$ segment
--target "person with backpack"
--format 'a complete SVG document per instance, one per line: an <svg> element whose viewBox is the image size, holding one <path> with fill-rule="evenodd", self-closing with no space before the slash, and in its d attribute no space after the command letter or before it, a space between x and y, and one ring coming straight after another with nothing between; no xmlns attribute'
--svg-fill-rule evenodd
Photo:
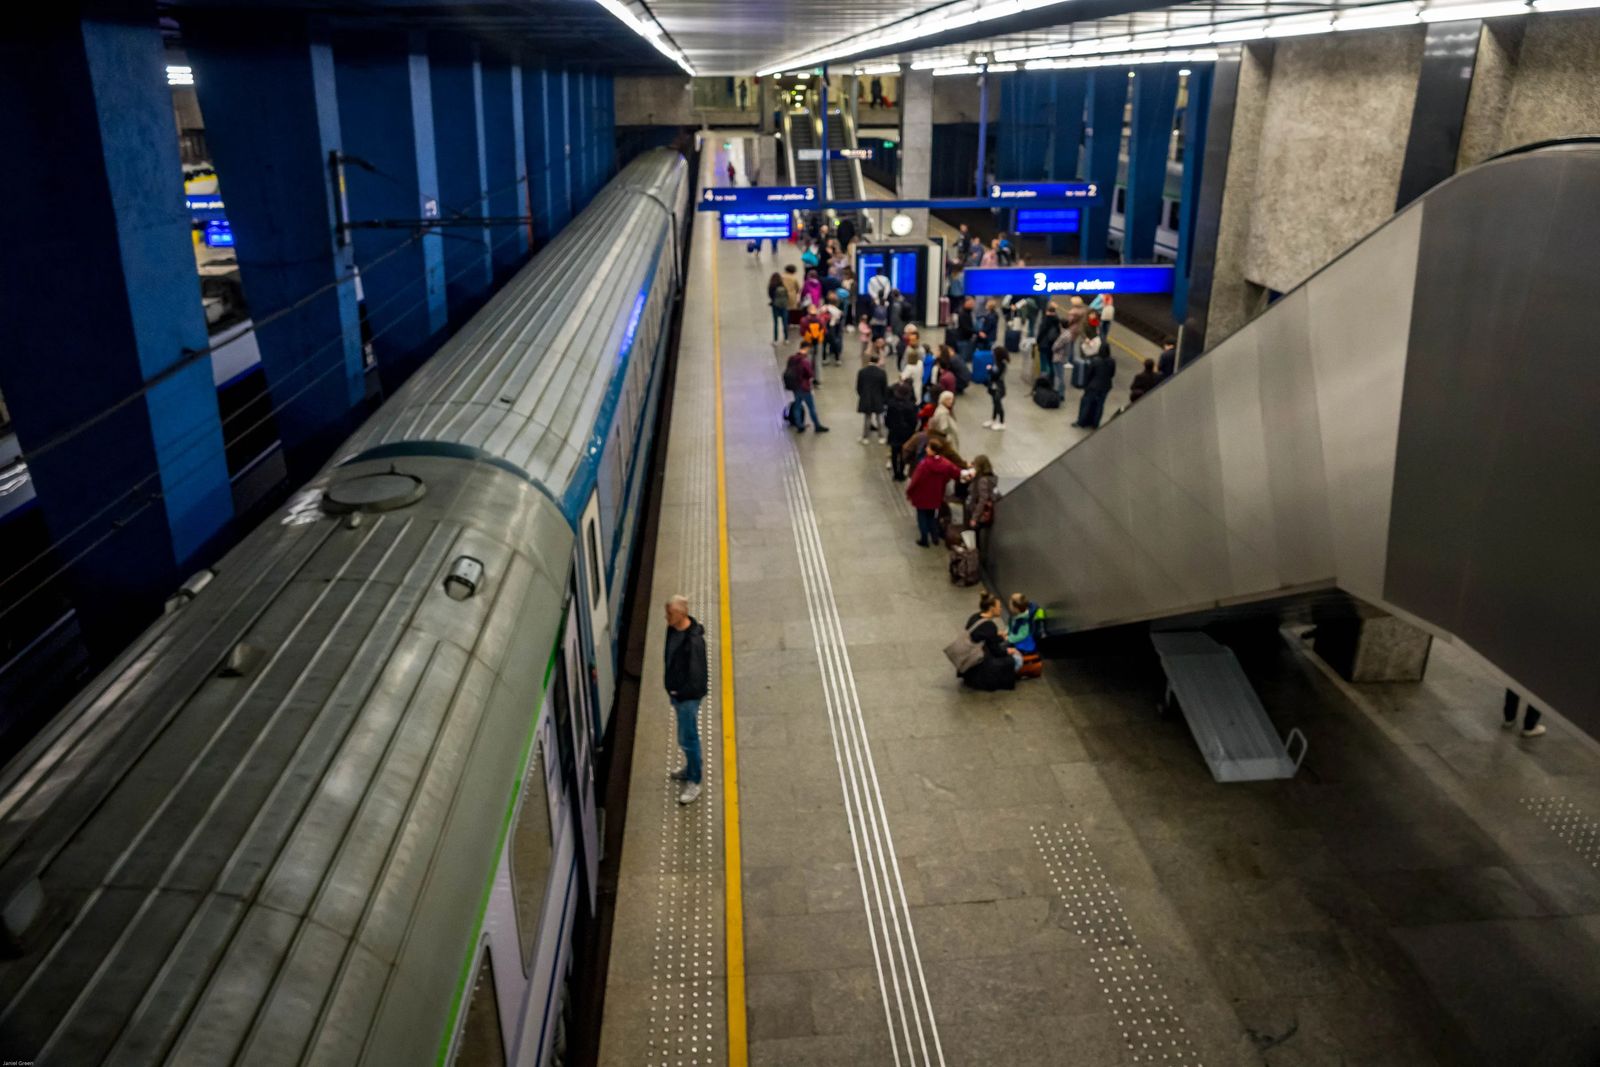
<svg viewBox="0 0 1600 1067"><path fill-rule="evenodd" d="M782 275L774 271L768 283L767 292L773 318L774 336L774 343L781 343L787 338L788 318L790 305L788 288L784 283Z"/></svg>
<svg viewBox="0 0 1600 1067"><path fill-rule="evenodd" d="M887 405L888 395L888 382L886 373L881 364L881 355L875 352L870 355L868 364L859 370L856 381L856 390L858 398L858 411L863 417L862 435L858 442L862 444L868 443L870 433L875 433L879 444L885 443L884 430L881 419Z"/></svg>
<svg viewBox="0 0 1600 1067"><path fill-rule="evenodd" d="M1115 361L1107 346L1102 344L1094 326L1086 326L1084 335L1079 344L1080 351L1086 358L1084 374L1084 394L1080 404L1078 419L1072 426L1085 429L1097 429L1101 421L1105 400L1111 389L1115 371Z"/></svg>
<svg viewBox="0 0 1600 1067"><path fill-rule="evenodd" d="M941 543L943 536L938 517L944 502L946 487L961 476L961 468L934 448L929 447L912 472L906 491L906 498L917 511L918 547L930 547Z"/></svg>
<svg viewBox="0 0 1600 1067"><path fill-rule="evenodd" d="M1037 371L1041 374L1052 374L1053 346L1061 331L1062 325L1057 306L1051 301L1040 318L1036 338L1039 366Z"/></svg>
<svg viewBox="0 0 1600 1067"><path fill-rule="evenodd" d="M887 465L892 472L894 481L899 482L906 480L907 459L902 450L918 428L918 411L915 394L910 383L902 379L889 390L886 402L884 421L890 455Z"/></svg>
<svg viewBox="0 0 1600 1067"><path fill-rule="evenodd" d="M814 370L811 360L810 346L803 342L797 352L790 357L786 364L783 380L784 387L792 392L794 398L788 409L789 420L796 432L805 432L805 412L808 411L817 433L829 432L829 428L821 423L816 409L813 392Z"/></svg>
<svg viewBox="0 0 1600 1067"><path fill-rule="evenodd" d="M1006 394L1005 376L1008 368L1009 354L1004 347L998 347L993 350L993 363L988 372L988 378L985 385L991 399L992 409L991 418L983 423L984 428L999 431L1004 431L1004 398Z"/></svg>
<svg viewBox="0 0 1600 1067"><path fill-rule="evenodd" d="M842 363L843 328L844 313L840 305L836 291L830 291L821 310L825 328L824 359L831 355L833 364L838 365Z"/></svg>
<svg viewBox="0 0 1600 1067"><path fill-rule="evenodd" d="M986 591L979 594L978 612L968 618L965 628L968 639L979 650L977 655L968 652L964 665L957 664L958 674L963 684L980 691L1014 690L1023 655L1008 647L1000 627L1001 609L999 598Z"/></svg>
<svg viewBox="0 0 1600 1067"><path fill-rule="evenodd" d="M886 300L874 299L867 317L871 339L875 340L888 337L890 312Z"/></svg>
<svg viewBox="0 0 1600 1067"><path fill-rule="evenodd" d="M813 353L824 354L827 337L827 329L826 320L814 303L806 306L804 314L800 322L800 335L802 343L809 346Z"/></svg>

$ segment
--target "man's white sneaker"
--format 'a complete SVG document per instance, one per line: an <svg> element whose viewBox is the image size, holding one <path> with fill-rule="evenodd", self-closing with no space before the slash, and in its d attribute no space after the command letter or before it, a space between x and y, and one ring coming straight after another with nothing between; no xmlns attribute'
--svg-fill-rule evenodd
<svg viewBox="0 0 1600 1067"><path fill-rule="evenodd" d="M868 443L868 438L864 436L858 439L858 443L863 445Z"/></svg>
<svg viewBox="0 0 1600 1067"><path fill-rule="evenodd" d="M992 420L985 420L982 424L981 423L982 427L987 429L992 428L994 424Z"/></svg>
<svg viewBox="0 0 1600 1067"><path fill-rule="evenodd" d="M879 435L876 442L880 445L886 444L886 437Z"/></svg>
<svg viewBox="0 0 1600 1067"><path fill-rule="evenodd" d="M1532 738L1541 736L1546 733L1546 728L1542 723L1533 727L1521 730L1521 735L1526 738Z"/></svg>
<svg viewBox="0 0 1600 1067"><path fill-rule="evenodd" d="M886 461L885 465L885 469L893 469L892 459Z"/></svg>
<svg viewBox="0 0 1600 1067"><path fill-rule="evenodd" d="M685 784L678 797L678 801L681 805L690 803L697 799L701 792L701 784L697 782L690 782Z"/></svg>
<svg viewBox="0 0 1600 1067"><path fill-rule="evenodd" d="M991 429L998 431L1003 431L1007 428L1003 422L999 422L992 425Z"/></svg>

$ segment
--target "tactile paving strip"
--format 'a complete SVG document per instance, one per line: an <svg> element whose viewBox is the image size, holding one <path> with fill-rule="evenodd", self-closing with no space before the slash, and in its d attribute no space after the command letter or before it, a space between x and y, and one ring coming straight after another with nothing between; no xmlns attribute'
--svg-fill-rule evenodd
<svg viewBox="0 0 1600 1067"><path fill-rule="evenodd" d="M717 822L719 714L714 684L699 710L703 774L701 798L685 806L676 802L681 785L668 777L684 763L671 710L659 742L661 785L655 800L660 809L659 856L650 997L648 1067L697 1067L725 1063L720 1024L726 1002L717 966L720 950L720 828ZM709 355L685 348L681 353L673 425L674 443L685 442L681 537L675 573L678 591L690 598L690 610L706 629L707 669L719 659L711 540L714 529L714 432ZM660 693L646 698L666 699Z"/></svg>
<svg viewBox="0 0 1600 1067"><path fill-rule="evenodd" d="M1600 822L1590 817L1575 803L1567 797L1523 797L1520 803L1548 828L1575 850L1583 861L1596 868L1600 868Z"/></svg>
<svg viewBox="0 0 1600 1067"><path fill-rule="evenodd" d="M1079 824L1057 830L1045 825L1034 826L1033 835L1052 883L1064 903L1074 929L1086 947L1102 993L1119 1025L1134 1063L1163 1064L1172 1067L1200 1067L1200 1059L1147 953L1143 950L1117 895L1097 860Z"/></svg>

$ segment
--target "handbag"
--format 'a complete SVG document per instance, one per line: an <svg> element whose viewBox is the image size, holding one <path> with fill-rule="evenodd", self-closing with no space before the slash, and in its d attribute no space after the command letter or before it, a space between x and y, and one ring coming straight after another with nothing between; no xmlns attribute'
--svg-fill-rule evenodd
<svg viewBox="0 0 1600 1067"><path fill-rule="evenodd" d="M987 620L981 617L965 630L962 635L949 643L944 649L944 653L954 667L959 676L983 661L985 654L983 645L973 640L972 631Z"/></svg>

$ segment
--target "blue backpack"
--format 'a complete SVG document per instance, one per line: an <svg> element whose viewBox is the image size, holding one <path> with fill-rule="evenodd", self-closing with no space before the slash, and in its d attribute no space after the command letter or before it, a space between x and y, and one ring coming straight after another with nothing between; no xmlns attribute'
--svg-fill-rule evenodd
<svg viewBox="0 0 1600 1067"><path fill-rule="evenodd" d="M993 350L985 349L974 352L971 365L971 379L978 384L987 384L994 366Z"/></svg>

